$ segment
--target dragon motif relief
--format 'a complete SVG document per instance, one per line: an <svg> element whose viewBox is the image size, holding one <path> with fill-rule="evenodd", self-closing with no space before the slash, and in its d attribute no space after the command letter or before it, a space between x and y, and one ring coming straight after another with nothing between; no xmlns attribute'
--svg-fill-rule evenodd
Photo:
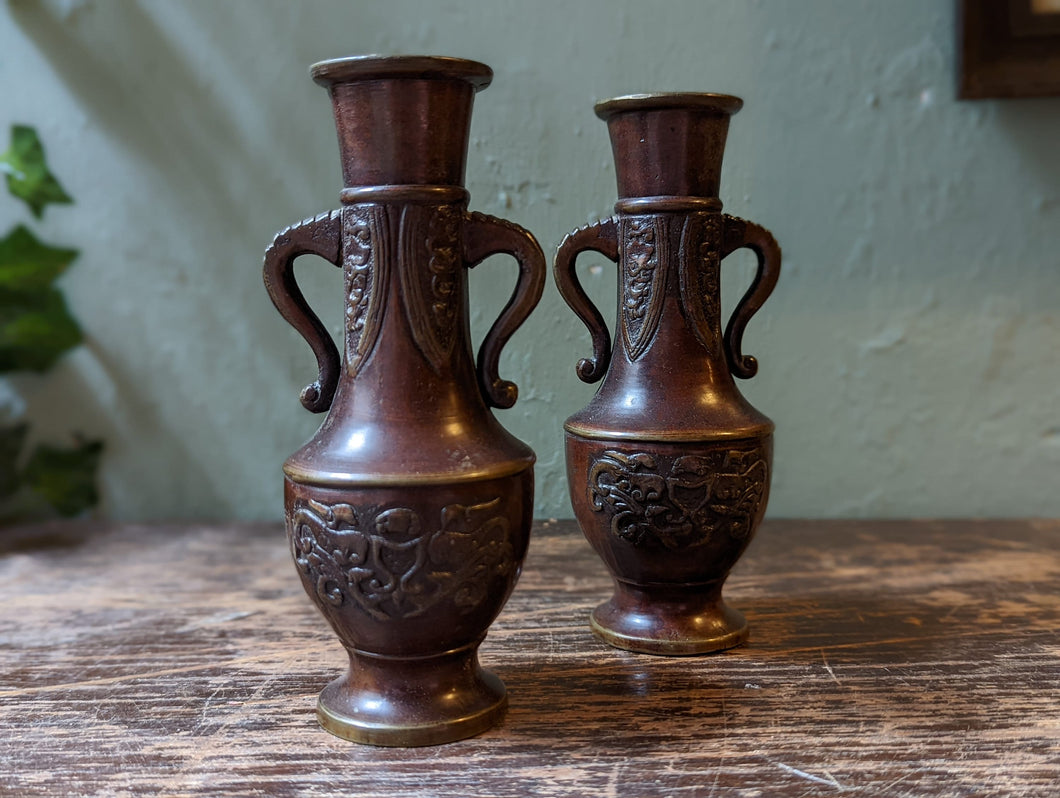
<svg viewBox="0 0 1060 798"><path fill-rule="evenodd" d="M682 308L697 339L710 353L720 352L721 333L720 328L721 311L720 306L720 274L722 230L720 214L689 214L682 232L680 255L680 287Z"/></svg>
<svg viewBox="0 0 1060 798"><path fill-rule="evenodd" d="M442 508L438 528L426 527L419 514L410 508L368 509L341 503L330 505L308 499L297 500L288 518L288 531L295 562L322 601L338 607L351 600L372 617L381 621L419 617L439 603L449 601L463 615L475 610L486 598L495 579L509 579L516 569L515 556L509 537L509 522L498 498L476 505L449 504Z"/></svg>
<svg viewBox="0 0 1060 798"><path fill-rule="evenodd" d="M622 330L628 355L633 362L646 351L657 329L665 293L665 268L667 263L665 217L631 216L622 219L622 263L623 267Z"/></svg>
<svg viewBox="0 0 1060 798"><path fill-rule="evenodd" d="M451 354L456 337L459 305L460 272L463 266L461 240L462 209L455 204L407 206L403 211L400 230L401 254L399 266L405 310L414 341L435 371L441 371Z"/></svg>
<svg viewBox="0 0 1060 798"><path fill-rule="evenodd" d="M381 228L385 221L382 208L369 205L352 205L343 209L343 263L346 293L346 357L348 370L355 375L374 347L378 336L385 298L377 295L385 284L388 267L386 248L387 235L382 234Z"/></svg>
<svg viewBox="0 0 1060 798"><path fill-rule="evenodd" d="M662 546L675 552L704 545L718 534L744 541L752 533L756 514L760 509L769 479L769 458L762 441L755 441L741 447L728 444L694 455L666 458L643 452L629 453L606 451L589 466L589 498L594 511L611 514L610 529L614 536L635 546Z"/></svg>

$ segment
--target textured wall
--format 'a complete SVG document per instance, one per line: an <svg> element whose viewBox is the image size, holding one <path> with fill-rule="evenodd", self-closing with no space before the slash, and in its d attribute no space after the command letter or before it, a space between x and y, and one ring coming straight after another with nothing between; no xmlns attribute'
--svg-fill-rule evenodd
<svg viewBox="0 0 1060 798"><path fill-rule="evenodd" d="M604 125L591 114L594 100L638 90L714 90L742 95L747 106L733 121L721 193L729 211L769 226L785 248L785 267L778 290L748 331L744 349L760 358L761 372L744 390L778 425L772 516L1060 515L1060 100L955 103L952 0L703 2L477 0L473 2L291 2L287 0L8 2L0 4L0 132L15 120L38 126L54 168L78 204L48 209L41 232L84 251L63 285L91 340L47 377L12 381L42 434L55 437L74 427L107 439L103 513L116 518L209 517L273 518L281 509L279 465L320 422L299 408L297 390L315 374L311 352L274 312L260 283L260 255L276 229L337 204L339 168L327 97L306 75L310 62L364 52L424 52L474 57L495 67L495 84L477 98L468 171L473 208L508 217L534 230L550 257L566 230L609 213L616 193ZM561 424L594 390L576 381L572 366L588 349L588 338L550 284L538 313L511 343L501 371L521 384L521 402L501 419L539 452L538 515L569 516L561 454ZM474 327L481 334L509 293L515 269L499 257L473 273ZM332 268L311 262L302 268L311 298L337 330L340 281ZM614 268L588 258L591 293L611 307ZM737 255L725 270L728 305L750 280L750 256ZM0 194L0 220L6 229L25 209Z"/></svg>

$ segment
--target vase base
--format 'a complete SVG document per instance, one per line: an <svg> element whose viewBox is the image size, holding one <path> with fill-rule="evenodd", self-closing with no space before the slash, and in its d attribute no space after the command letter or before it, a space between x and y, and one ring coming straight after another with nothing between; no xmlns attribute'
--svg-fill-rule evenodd
<svg viewBox="0 0 1060 798"><path fill-rule="evenodd" d="M727 605L720 597L702 599L693 595L686 600L674 601L671 594L667 600L652 600L651 595L642 595L639 600L631 603L628 591L619 589L613 598L596 608L590 617L590 625L594 633L611 646L639 653L669 656L684 656L716 653L743 644L749 637L749 626L743 614Z"/></svg>
<svg viewBox="0 0 1060 798"><path fill-rule="evenodd" d="M506 688L498 677L480 667L474 651L454 662L450 656L425 661L377 660L364 668L366 658L352 656L350 673L331 682L320 694L316 714L320 726L331 734L356 743L393 747L417 747L444 744L476 735L498 724L504 716L507 706Z"/></svg>

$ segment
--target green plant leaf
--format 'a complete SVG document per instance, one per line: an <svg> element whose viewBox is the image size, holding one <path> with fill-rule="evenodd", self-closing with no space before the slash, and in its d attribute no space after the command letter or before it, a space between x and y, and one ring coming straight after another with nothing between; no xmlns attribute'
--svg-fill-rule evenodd
<svg viewBox="0 0 1060 798"><path fill-rule="evenodd" d="M18 292L32 293L48 288L70 265L80 252L75 249L51 247L38 240L28 228L20 224L11 230L0 242L0 290L13 293Z"/></svg>
<svg viewBox="0 0 1060 798"><path fill-rule="evenodd" d="M28 424L21 422L15 424L0 426L0 498L6 498L14 494L20 486L21 482L18 466L19 459L29 428Z"/></svg>
<svg viewBox="0 0 1060 798"><path fill-rule="evenodd" d="M0 156L0 171L5 172L8 190L14 196L26 202L36 218L40 218L46 205L52 203L73 203L71 198L48 168L43 147L35 129L25 125L13 125L11 131L11 144L9 149Z"/></svg>
<svg viewBox="0 0 1060 798"><path fill-rule="evenodd" d="M42 444L34 450L22 474L25 483L60 514L65 517L75 516L97 504L99 499L95 483L95 478L103 450L103 441L79 441L74 447L65 449Z"/></svg>
<svg viewBox="0 0 1060 798"><path fill-rule="evenodd" d="M31 294L0 290L0 372L25 371L43 372L52 366L62 354L82 341L82 334L79 326L69 312L63 295L53 287Z"/></svg>

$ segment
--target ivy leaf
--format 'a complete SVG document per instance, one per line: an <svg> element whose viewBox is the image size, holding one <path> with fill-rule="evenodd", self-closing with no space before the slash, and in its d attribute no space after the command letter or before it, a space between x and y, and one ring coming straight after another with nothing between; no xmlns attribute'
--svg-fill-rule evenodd
<svg viewBox="0 0 1060 798"><path fill-rule="evenodd" d="M40 218L46 205L50 203L73 203L71 198L48 168L43 147L34 128L21 125L12 125L10 147L0 158L0 170L6 173L7 186L10 193L28 204L35 217Z"/></svg>
<svg viewBox="0 0 1060 798"><path fill-rule="evenodd" d="M0 498L7 498L14 494L22 483L18 470L19 457L22 450L29 427L27 423L18 423L0 427Z"/></svg>
<svg viewBox="0 0 1060 798"><path fill-rule="evenodd" d="M0 243L0 372L23 370L43 372L53 365L64 352L80 343L82 339L80 327L69 312L64 297L52 284L69 266L79 253L74 249L50 247L42 243L25 226L17 225Z"/></svg>
<svg viewBox="0 0 1060 798"><path fill-rule="evenodd" d="M82 342L82 334L79 326L69 312L64 297L57 289L49 288L33 294L24 294L0 290L0 373L12 371L45 371L53 365L63 353Z"/></svg>
<svg viewBox="0 0 1060 798"><path fill-rule="evenodd" d="M76 249L51 247L38 240L27 227L20 224L11 230L0 242L0 291L26 293L33 293L49 287L70 265L79 253Z"/></svg>
<svg viewBox="0 0 1060 798"><path fill-rule="evenodd" d="M103 441L79 441L73 448L65 449L42 444L35 449L26 465L22 477L28 486L64 517L72 517L96 505L100 499L95 484L95 476L103 451Z"/></svg>

